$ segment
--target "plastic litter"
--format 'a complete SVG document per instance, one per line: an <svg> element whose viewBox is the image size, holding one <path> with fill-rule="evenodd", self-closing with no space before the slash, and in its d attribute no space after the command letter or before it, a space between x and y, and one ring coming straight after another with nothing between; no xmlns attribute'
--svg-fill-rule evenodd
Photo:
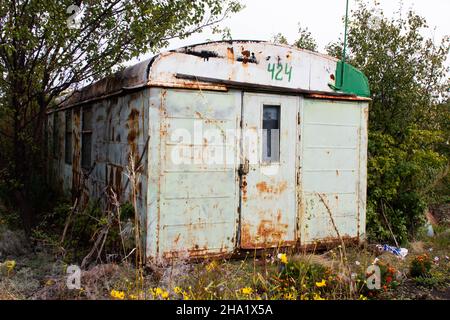
<svg viewBox="0 0 450 320"><path fill-rule="evenodd" d="M406 257L408 253L408 249L404 248L399 248L391 246L385 244L383 245L377 245L377 248L381 251L389 252L403 259L404 258Z"/></svg>
<svg viewBox="0 0 450 320"><path fill-rule="evenodd" d="M434 237L434 230L432 225L430 224L428 224L427 227L427 236L430 237Z"/></svg>

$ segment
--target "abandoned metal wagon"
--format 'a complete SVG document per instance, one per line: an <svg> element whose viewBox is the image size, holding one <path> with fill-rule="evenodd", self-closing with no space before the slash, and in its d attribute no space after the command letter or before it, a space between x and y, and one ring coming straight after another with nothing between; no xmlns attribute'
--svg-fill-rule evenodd
<svg viewBox="0 0 450 320"><path fill-rule="evenodd" d="M48 129L51 151L51 179L76 198L101 199L107 186L113 188L123 202L130 198L130 185L126 173L130 155L143 169L137 188L138 206L142 221L147 259L159 261L181 255L190 257L225 256L237 250L322 243L343 239L363 240L365 233L368 100L369 92L367 80L363 74L349 65L328 56L287 46L255 41L228 41L194 45L161 54L99 81L76 92L59 107L48 112Z"/></svg>

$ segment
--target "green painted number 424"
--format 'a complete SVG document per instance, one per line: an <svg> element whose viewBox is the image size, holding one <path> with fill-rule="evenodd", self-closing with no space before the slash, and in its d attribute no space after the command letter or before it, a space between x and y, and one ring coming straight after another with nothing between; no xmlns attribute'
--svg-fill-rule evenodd
<svg viewBox="0 0 450 320"><path fill-rule="evenodd" d="M291 81L292 71L292 66L290 66L286 63L284 65L280 63L278 64L272 63L274 64L270 63L268 65L267 71L271 73L271 76L272 80L283 81L283 76L288 76L288 81L290 82Z"/></svg>

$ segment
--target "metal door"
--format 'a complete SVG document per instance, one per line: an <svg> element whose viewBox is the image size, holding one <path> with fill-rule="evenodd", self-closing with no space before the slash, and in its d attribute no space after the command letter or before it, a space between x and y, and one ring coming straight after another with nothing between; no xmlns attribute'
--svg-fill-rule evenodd
<svg viewBox="0 0 450 320"><path fill-rule="evenodd" d="M298 109L298 97L248 93L244 93L242 111L242 131L241 150L242 154L240 167L241 183L240 247L245 249L273 247L292 244L296 243L296 156Z"/></svg>

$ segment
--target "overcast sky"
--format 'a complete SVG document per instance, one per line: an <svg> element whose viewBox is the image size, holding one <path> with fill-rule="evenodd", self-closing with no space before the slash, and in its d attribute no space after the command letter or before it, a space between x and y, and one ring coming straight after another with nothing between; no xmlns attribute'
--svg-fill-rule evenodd
<svg viewBox="0 0 450 320"><path fill-rule="evenodd" d="M220 27L230 27L233 39L270 40L275 34L279 32L286 36L290 44L296 40L299 22L302 27L307 27L319 44L319 51L324 51L324 47L330 42L338 39L343 33L343 27L342 18L345 13L345 0L240 0L247 7L222 23ZM427 20L430 30L426 35L439 40L445 35L450 35L450 0L402 0L402 12L407 12L411 7ZM169 47L162 50L175 49L187 45L204 42L209 39L214 40L221 40L221 35L212 35L210 31L206 31L183 40L172 40ZM399 10L401 1L396 0L378 0L387 16L392 16ZM356 0L350 0L350 8L356 8ZM146 58L152 55L145 55L138 60Z"/></svg>

